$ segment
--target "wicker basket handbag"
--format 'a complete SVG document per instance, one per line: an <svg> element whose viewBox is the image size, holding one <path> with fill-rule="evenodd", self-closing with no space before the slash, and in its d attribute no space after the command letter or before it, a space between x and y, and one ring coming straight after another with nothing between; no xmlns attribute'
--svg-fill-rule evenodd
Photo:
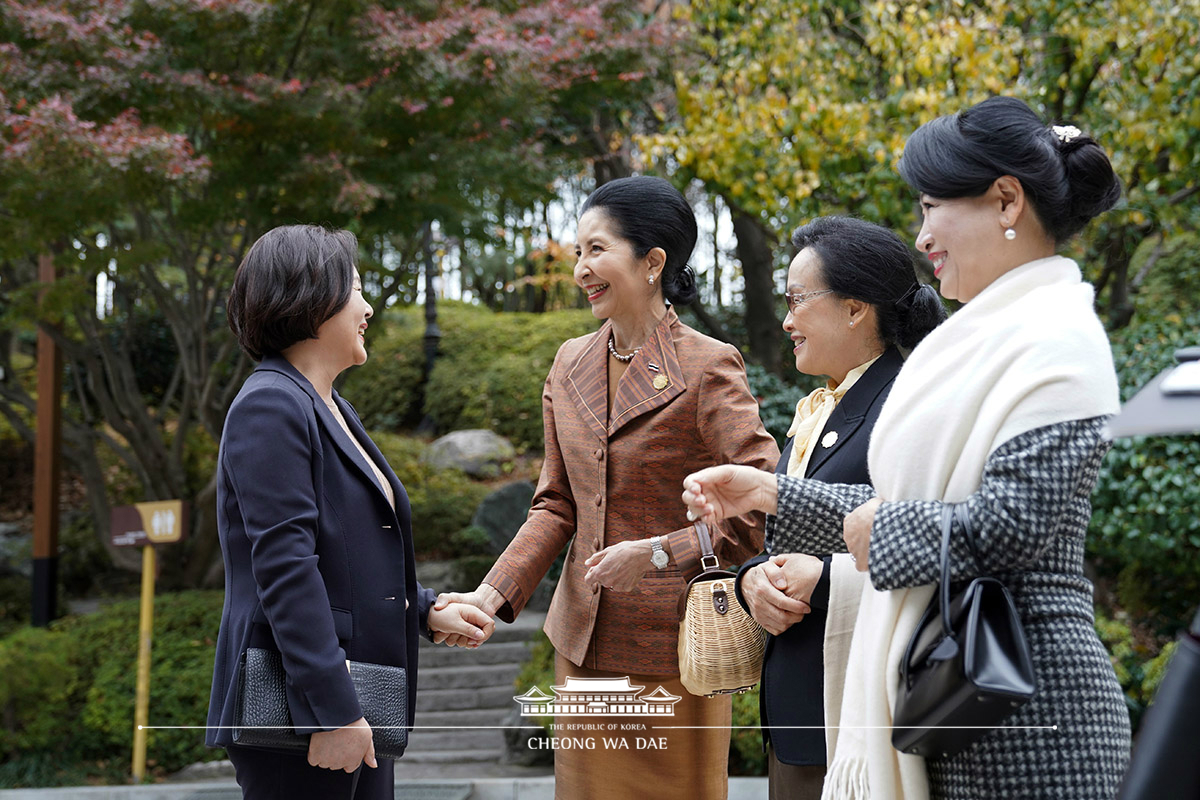
<svg viewBox="0 0 1200 800"><path fill-rule="evenodd" d="M760 680L768 634L741 606L735 595L736 573L720 569L712 550L709 531L704 523L696 521L695 528L701 551L703 571L689 582L679 601L680 621L678 656L682 684L691 694L707 696L748 691Z"/></svg>

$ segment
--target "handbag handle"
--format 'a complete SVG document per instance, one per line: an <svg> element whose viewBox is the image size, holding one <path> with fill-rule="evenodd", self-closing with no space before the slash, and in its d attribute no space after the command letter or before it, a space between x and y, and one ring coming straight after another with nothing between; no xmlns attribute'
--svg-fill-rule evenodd
<svg viewBox="0 0 1200 800"><path fill-rule="evenodd" d="M940 563L941 571L939 584L940 604L943 631L947 637L953 633L950 618L951 585L949 559L950 540L954 520L957 519L962 528L977 572L979 569L979 561L973 534L968 505L965 501L960 503L947 503L943 505L943 524L940 554Z"/></svg>
<svg viewBox="0 0 1200 800"><path fill-rule="evenodd" d="M711 538L708 527L704 522L698 520L694 522L694 529L696 534L701 555L700 561L702 566L702 574L715 571L719 571L719 562L713 551L711 543Z"/></svg>

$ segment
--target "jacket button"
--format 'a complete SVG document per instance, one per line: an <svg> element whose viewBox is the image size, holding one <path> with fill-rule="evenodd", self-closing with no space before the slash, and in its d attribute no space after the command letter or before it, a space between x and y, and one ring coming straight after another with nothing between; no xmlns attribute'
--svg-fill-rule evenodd
<svg viewBox="0 0 1200 800"><path fill-rule="evenodd" d="M595 503L597 507L601 506L603 502L603 498L601 494L597 493L595 497Z"/></svg>
<svg viewBox="0 0 1200 800"><path fill-rule="evenodd" d="M597 448L594 452L594 457L598 460L602 460L604 455L604 450L601 448Z"/></svg>

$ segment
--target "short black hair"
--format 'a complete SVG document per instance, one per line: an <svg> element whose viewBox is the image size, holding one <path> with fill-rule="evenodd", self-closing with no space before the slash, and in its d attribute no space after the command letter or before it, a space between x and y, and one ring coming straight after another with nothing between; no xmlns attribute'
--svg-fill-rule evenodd
<svg viewBox="0 0 1200 800"><path fill-rule="evenodd" d="M256 361L281 352L295 343L315 337L320 326L344 307L352 290L358 250L356 237L350 231L329 229L313 225L294 225L273 228L253 244L236 272L226 308L228 322L243 349Z"/></svg>
<svg viewBox="0 0 1200 800"><path fill-rule="evenodd" d="M993 97L956 114L940 117L921 126L907 141L898 169L906 182L916 190L931 197L946 199L981 196L1000 176L1011 175L1020 181L1043 228L1059 245L1079 232L1091 219L1116 205L1122 189L1105 151L1092 138L1072 127L1047 126L1023 101L1009 97Z"/></svg>
<svg viewBox="0 0 1200 800"><path fill-rule="evenodd" d="M887 346L899 345L907 349L914 347L947 317L945 309L934 288L917 282L912 252L895 232L861 219L841 216L829 216L814 219L794 232L791 242L798 251L811 248L817 256L820 273L825 285L841 296L868 303L875 308L879 339Z"/></svg>
<svg viewBox="0 0 1200 800"><path fill-rule="evenodd" d="M666 300L675 305L685 305L696 299L695 273L687 263L698 238L697 224L693 210L681 193L665 179L648 176L633 176L607 182L595 189L585 201L581 213L600 208L616 226L618 235L632 243L636 258L643 258L652 248L661 247L667 255L661 277L663 293Z"/></svg>

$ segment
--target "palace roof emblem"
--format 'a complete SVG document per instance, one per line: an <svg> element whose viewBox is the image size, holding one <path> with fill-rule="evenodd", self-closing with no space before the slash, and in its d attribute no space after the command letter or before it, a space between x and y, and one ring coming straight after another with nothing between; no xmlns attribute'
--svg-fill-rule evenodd
<svg viewBox="0 0 1200 800"><path fill-rule="evenodd" d="M555 696L548 695L535 686L523 695L515 696L514 700L520 703L522 716L544 716L560 714L599 716L634 716L653 715L674 716L674 704L683 699L668 692L661 686L643 696L639 696L646 687L632 685L628 677L614 678L584 678L568 677L564 686L552 686Z"/></svg>

